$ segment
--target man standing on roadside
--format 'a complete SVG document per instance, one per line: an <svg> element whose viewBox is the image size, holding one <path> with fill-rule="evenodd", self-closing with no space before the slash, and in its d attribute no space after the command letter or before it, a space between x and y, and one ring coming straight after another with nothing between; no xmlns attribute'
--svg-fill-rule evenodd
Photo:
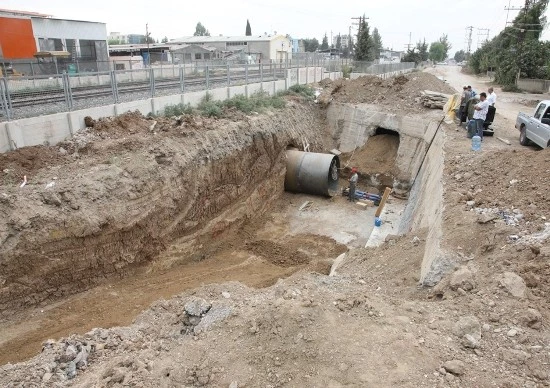
<svg viewBox="0 0 550 388"><path fill-rule="evenodd" d="M469 84L467 88L469 93L470 93L470 97L473 98L477 95L476 94L475 90L472 89L472 85L471 87Z"/></svg>
<svg viewBox="0 0 550 388"><path fill-rule="evenodd" d="M480 93L480 102L474 106L475 111L473 117L476 123L477 135L483 139L483 126L488 112L489 104L487 100L487 96L485 92Z"/></svg>
<svg viewBox="0 0 550 388"><path fill-rule="evenodd" d="M487 101L490 103L488 104L494 107L496 103L497 97L496 93L494 93L494 91L493 87L490 87L488 90L489 94L487 98Z"/></svg>
<svg viewBox="0 0 550 388"><path fill-rule="evenodd" d="M467 86L463 86L463 91L461 95L461 100L460 107L458 111L458 116L459 124L457 125L461 126L463 121L462 120L462 116L465 110L467 104L471 97L470 92L469 94Z"/></svg>
<svg viewBox="0 0 550 388"><path fill-rule="evenodd" d="M355 196L356 187L358 180L357 168L353 167L351 171L352 175L349 179L349 189L348 200L352 202L355 202L356 197Z"/></svg>

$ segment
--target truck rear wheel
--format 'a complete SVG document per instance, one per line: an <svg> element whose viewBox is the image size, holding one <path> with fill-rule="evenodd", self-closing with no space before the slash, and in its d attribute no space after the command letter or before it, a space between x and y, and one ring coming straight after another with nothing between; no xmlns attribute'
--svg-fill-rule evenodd
<svg viewBox="0 0 550 388"><path fill-rule="evenodd" d="M526 146L529 145L530 142L526 135L526 129L525 125L522 125L520 129L520 136L519 141L522 146Z"/></svg>

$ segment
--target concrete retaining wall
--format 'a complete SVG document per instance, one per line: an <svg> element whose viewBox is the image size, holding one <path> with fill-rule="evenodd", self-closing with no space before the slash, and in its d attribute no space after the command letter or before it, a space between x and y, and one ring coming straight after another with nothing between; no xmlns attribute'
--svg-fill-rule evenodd
<svg viewBox="0 0 550 388"><path fill-rule="evenodd" d="M400 136L397 165L400 171L402 180L411 180L420 167L421 159L425 152L426 145L429 141L426 137L433 120L423 115L400 115L384 111L382 107L367 104L357 105L333 103L328 107L327 120L333 134L333 138L340 140L336 147L342 152L348 153L365 145L369 138L375 134L377 128L383 128L397 132Z"/></svg>
<svg viewBox="0 0 550 388"><path fill-rule="evenodd" d="M424 255L420 273L420 282L426 286L433 286L438 283L445 274L454 268L454 263L441 247L441 243L443 231L443 212L444 208L443 197L443 186L441 182L443 176L444 162L444 134L441 130L433 137L438 124L434 124L428 129L427 136L433 138L433 142L427 154L423 165L411 190L408 203L403 215L399 230L399 235L423 229L428 230Z"/></svg>
<svg viewBox="0 0 550 388"><path fill-rule="evenodd" d="M550 93L550 80L534 79L519 79L517 82L517 87L522 90L533 93Z"/></svg>

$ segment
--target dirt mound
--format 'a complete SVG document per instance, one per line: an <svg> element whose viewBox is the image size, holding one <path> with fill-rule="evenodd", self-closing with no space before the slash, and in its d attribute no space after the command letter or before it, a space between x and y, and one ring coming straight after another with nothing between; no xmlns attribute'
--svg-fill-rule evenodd
<svg viewBox="0 0 550 388"><path fill-rule="evenodd" d="M412 74L403 75L385 80L375 76L363 76L353 80L340 79L330 84L325 85L321 84L324 88L319 101L330 101L330 97L336 102L357 104L365 103L381 105L392 111L400 111L421 112L427 109L420 104L420 95L421 91L426 90L450 94L456 93L456 91L446 83L435 76L424 72L410 73Z"/></svg>
<svg viewBox="0 0 550 388"><path fill-rule="evenodd" d="M0 153L0 173L2 177L0 185L13 186L21 184L25 175L30 179L37 171L47 169L51 167L61 165L68 162L68 158L64 155L58 152L58 148L47 146L34 146L21 148L14 151L4 153Z"/></svg>
<svg viewBox="0 0 550 388"><path fill-rule="evenodd" d="M305 234L287 238L280 242L268 240L257 240L249 242L245 245L245 249L261 257L271 263L279 266L288 267L306 264L318 257L325 259L335 258L342 253L348 251L345 245L336 243L335 241L329 238L316 235Z"/></svg>

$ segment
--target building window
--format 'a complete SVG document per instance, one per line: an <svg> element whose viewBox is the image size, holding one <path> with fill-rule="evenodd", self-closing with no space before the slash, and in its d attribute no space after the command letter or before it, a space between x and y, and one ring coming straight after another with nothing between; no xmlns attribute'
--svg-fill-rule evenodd
<svg viewBox="0 0 550 388"><path fill-rule="evenodd" d="M95 41L91 40L80 40L80 46L81 58L86 59L91 59L95 60L97 57L96 50Z"/></svg>
<svg viewBox="0 0 550 388"><path fill-rule="evenodd" d="M209 53L204 53L204 59L207 60L211 59L211 54Z"/></svg>
<svg viewBox="0 0 550 388"><path fill-rule="evenodd" d="M202 57L201 53L195 53L195 60L201 60L202 58Z"/></svg>

